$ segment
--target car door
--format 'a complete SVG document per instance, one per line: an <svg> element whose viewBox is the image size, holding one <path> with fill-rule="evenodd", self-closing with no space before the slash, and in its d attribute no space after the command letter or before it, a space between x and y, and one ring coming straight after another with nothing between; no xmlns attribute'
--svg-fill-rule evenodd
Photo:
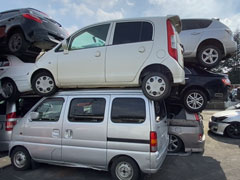
<svg viewBox="0 0 240 180"><path fill-rule="evenodd" d="M107 48L106 61L106 82L130 82L134 80L137 74L142 66L149 56L152 49L153 43L153 25L149 22L144 22L139 21L135 22L117 22L114 27L114 34L110 40L111 44Z"/></svg>
<svg viewBox="0 0 240 180"><path fill-rule="evenodd" d="M103 24L90 27L80 31L74 34L70 39L67 52L65 51L58 54L58 81L63 85L79 85L100 84L105 82L105 60L106 46L105 46L107 42L108 32L110 28L110 23L106 24Z"/></svg>
<svg viewBox="0 0 240 180"><path fill-rule="evenodd" d="M191 55L197 47L200 42L199 41L204 31L204 30L201 26L200 22L197 20L182 20L183 29L182 30L179 35L180 37L181 43L184 47L184 55Z"/></svg>
<svg viewBox="0 0 240 180"><path fill-rule="evenodd" d="M70 97L68 105L69 109L65 116L65 120L63 125L62 144L62 156L64 162L77 163L84 166L88 166L105 168L106 164L106 148L107 136L106 138L107 130L107 118L108 110L109 96L78 96L74 97Z"/></svg>
<svg viewBox="0 0 240 180"><path fill-rule="evenodd" d="M25 144L27 148L30 152L32 157L35 159L47 160L60 161L61 159L61 138L62 130L63 112L65 99L61 97L55 98L48 98L44 100L23 117L28 119L26 121L24 130L23 134L24 138L24 142L29 142ZM35 119L31 119L31 112L38 112L40 116Z"/></svg>

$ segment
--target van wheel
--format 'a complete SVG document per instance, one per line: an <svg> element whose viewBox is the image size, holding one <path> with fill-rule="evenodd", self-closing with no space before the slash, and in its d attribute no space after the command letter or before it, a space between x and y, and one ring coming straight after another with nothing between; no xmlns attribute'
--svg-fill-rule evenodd
<svg viewBox="0 0 240 180"><path fill-rule="evenodd" d="M14 53L16 54L20 52L25 52L27 48L27 43L23 34L21 31L17 31L15 32L9 37L8 42L8 49L10 53Z"/></svg>
<svg viewBox="0 0 240 180"><path fill-rule="evenodd" d="M169 96L171 90L171 86L168 78L164 74L157 72L152 72L154 73L150 73L143 78L142 85L142 90L145 96L149 99L154 101L158 101L164 99Z"/></svg>
<svg viewBox="0 0 240 180"><path fill-rule="evenodd" d="M197 113L195 112L200 112L206 107L207 103L207 98L205 94L205 93L200 90L194 89L193 89L184 93L183 99L183 103L185 108L188 112Z"/></svg>
<svg viewBox="0 0 240 180"><path fill-rule="evenodd" d="M50 73L46 72L38 72L33 78L32 83L32 87L33 89L38 95L43 96L50 96L54 94L57 90L53 76Z"/></svg>
<svg viewBox="0 0 240 180"><path fill-rule="evenodd" d="M11 161L14 168L15 169L21 171L29 169L31 166L31 158L28 152L25 148L21 147L16 147L18 148L15 148L11 154Z"/></svg>
<svg viewBox="0 0 240 180"><path fill-rule="evenodd" d="M197 56L198 58L199 63L203 66L207 68L212 68L216 66L221 61L222 57L222 55L220 49L217 47L212 45L209 45L201 47L199 51Z"/></svg>
<svg viewBox="0 0 240 180"><path fill-rule="evenodd" d="M118 180L138 180L140 172L138 166L135 161L127 157L118 157L113 163L111 167L111 174L113 178L113 179Z"/></svg>
<svg viewBox="0 0 240 180"><path fill-rule="evenodd" d="M19 92L17 88L15 83L11 80L4 80L2 84L2 97L5 99L10 100L14 100L12 101L16 100L19 95Z"/></svg>
<svg viewBox="0 0 240 180"><path fill-rule="evenodd" d="M169 135L169 139L168 152L174 153L178 152L183 148L183 144L181 139L174 135Z"/></svg>

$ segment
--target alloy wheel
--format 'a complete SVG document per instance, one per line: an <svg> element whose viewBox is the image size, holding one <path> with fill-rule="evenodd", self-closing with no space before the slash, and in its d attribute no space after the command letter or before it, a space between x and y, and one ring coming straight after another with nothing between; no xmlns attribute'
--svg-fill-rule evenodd
<svg viewBox="0 0 240 180"><path fill-rule="evenodd" d="M8 82L6 83L4 83L2 87L2 95L4 98L8 98L13 94L14 88L12 84L13 83Z"/></svg>
<svg viewBox="0 0 240 180"><path fill-rule="evenodd" d="M219 56L218 52L216 52L218 51L212 48L209 48L205 49L202 53L201 58L204 63L209 64L213 64L218 60Z"/></svg>
<svg viewBox="0 0 240 180"><path fill-rule="evenodd" d="M200 93L194 92L192 93L190 93L187 97L186 101L188 106L192 109L199 109L203 106L204 102L204 98L203 97Z"/></svg>
<svg viewBox="0 0 240 180"><path fill-rule="evenodd" d="M17 34L12 35L9 40L9 48L11 52L16 52L20 50L22 46L23 42L21 35L19 33L15 33Z"/></svg>
<svg viewBox="0 0 240 180"><path fill-rule="evenodd" d="M173 152L174 152L179 149L180 143L178 138L174 135L169 135L169 142L168 151Z"/></svg>
<svg viewBox="0 0 240 180"><path fill-rule="evenodd" d="M240 123L232 123L231 126L230 124L228 128L227 126L227 133L230 137L235 138L240 138Z"/></svg>

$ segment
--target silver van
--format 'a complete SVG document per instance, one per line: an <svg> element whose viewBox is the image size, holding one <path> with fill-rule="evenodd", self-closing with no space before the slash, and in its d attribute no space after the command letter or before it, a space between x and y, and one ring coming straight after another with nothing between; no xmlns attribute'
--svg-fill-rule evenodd
<svg viewBox="0 0 240 180"><path fill-rule="evenodd" d="M164 102L154 102L146 98L143 94L141 90L85 90L81 91L71 91L59 92L54 96L42 99L28 112L14 128L9 151L13 167L17 170L24 170L30 168L32 160L34 161L58 165L81 167L110 171L114 179L138 179L141 171L145 173L156 173L161 166L166 156L169 141L167 121L167 116Z"/></svg>

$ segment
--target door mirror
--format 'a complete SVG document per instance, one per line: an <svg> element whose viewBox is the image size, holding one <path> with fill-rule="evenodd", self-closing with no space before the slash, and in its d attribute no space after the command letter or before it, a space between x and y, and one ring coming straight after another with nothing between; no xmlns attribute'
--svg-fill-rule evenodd
<svg viewBox="0 0 240 180"><path fill-rule="evenodd" d="M31 120L34 120L39 119L39 112L31 112L30 115Z"/></svg>
<svg viewBox="0 0 240 180"><path fill-rule="evenodd" d="M62 42L62 46L64 51L64 54L68 54L68 47L66 39L65 38Z"/></svg>

